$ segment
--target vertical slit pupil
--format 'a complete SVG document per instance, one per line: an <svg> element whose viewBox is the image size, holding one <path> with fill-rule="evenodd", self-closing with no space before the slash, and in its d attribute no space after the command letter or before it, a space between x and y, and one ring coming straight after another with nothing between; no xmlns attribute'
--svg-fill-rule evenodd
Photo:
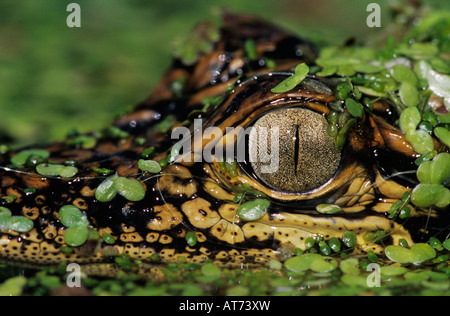
<svg viewBox="0 0 450 316"><path fill-rule="evenodd" d="M295 134L296 139L295 142L294 157L295 171L295 175L297 175L297 173L299 166L298 167L299 161L299 152L300 142L299 131L299 127L298 125L294 128L296 129Z"/></svg>

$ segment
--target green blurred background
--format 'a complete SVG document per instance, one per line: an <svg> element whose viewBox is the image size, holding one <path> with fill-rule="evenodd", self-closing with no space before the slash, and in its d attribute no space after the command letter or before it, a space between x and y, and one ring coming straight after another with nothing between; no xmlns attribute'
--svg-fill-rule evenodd
<svg viewBox="0 0 450 316"><path fill-rule="evenodd" d="M377 32L366 25L368 3L377 2L383 7L382 24L388 24L389 16L386 11L388 1L354 0L225 0L221 1L201 0L190 1L184 0L147 1L141 0L71 0L0 0L0 142L20 146L62 139L70 129L75 128L81 132L96 130L106 125L122 110L143 100L150 92L171 62L172 42L178 36L185 33L200 20L217 19L219 8L224 7L234 11L255 13L298 34L319 40L339 43L350 37L363 39ZM81 6L81 28L68 28L66 24L66 6L74 1ZM450 9L450 1L429 0L435 7Z"/></svg>

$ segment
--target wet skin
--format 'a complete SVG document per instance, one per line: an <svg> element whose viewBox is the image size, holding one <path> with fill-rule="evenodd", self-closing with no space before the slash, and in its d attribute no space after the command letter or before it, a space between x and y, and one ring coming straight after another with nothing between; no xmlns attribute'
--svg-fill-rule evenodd
<svg viewBox="0 0 450 316"><path fill-rule="evenodd" d="M291 171L281 174L282 191L261 177L249 161L238 163L237 174L229 175L218 162L176 162L164 167L161 173L154 175L140 171L137 164L146 148L155 147L156 156L149 157L159 162L167 157L176 141L171 139L171 129L164 129L161 124L170 116L172 128L180 125L190 127L194 118L203 118L203 129L216 126L223 132L226 146L236 146L236 139L225 132L227 127L251 127L259 120L278 111L286 111L268 118L278 118L299 108L304 118L326 117L331 111L329 104L334 100L335 80L310 76L307 82L286 93L271 93L272 89L291 74L292 69L301 62L313 66L317 53L311 44L268 24L247 16L225 15L220 40L215 43L212 52L200 55L195 63L187 65L177 58L150 96L130 113L118 118L112 125L126 133L122 135L104 133L102 137L98 137L94 147L87 149L65 142L55 143L45 148L50 154L50 160L59 163L73 161L79 172L72 178L39 175L34 168L9 168L11 158L18 153L0 155L0 197L15 196L15 200L2 199L2 204L16 216L25 216L33 220L34 228L25 234L9 230L0 231L0 260L14 265L45 266L66 262L84 264L84 273L112 275L116 272L112 255L125 254L144 263L138 267L140 275L153 275L155 260L160 263L178 262L182 256L186 262L202 263L209 259L223 266L261 265L276 257L279 249L289 247L305 249L305 242L308 237L320 235L327 239L334 237L341 238L343 233L349 231L356 233L358 243L353 252L382 251L385 246L405 239L410 245L438 234L448 234L448 219L438 210L422 210L411 205L411 217L406 220L388 218L387 213L392 205L417 184L414 161L417 155L402 133L393 123L396 118L386 103L375 103L374 112L365 112L347 136L343 149L330 149L309 160L335 168L332 172L316 171L314 165L305 176L292 180L303 156L299 153L302 143L280 144L281 148L291 148L295 161ZM59 211L64 205L74 205L86 214L91 228L102 237L105 233L114 237L114 242L108 243L100 238L90 240L68 252L64 236L67 229L61 222ZM108 202L99 202L94 192L107 177L93 168L105 168L122 177L139 180L145 189L145 198L134 203L119 195ZM269 212L257 221L244 221L236 215L240 203L233 202L242 183L260 192L272 201ZM332 215L321 214L315 210L318 204L333 204L342 207L342 212ZM389 236L381 243L367 242L363 234L384 230ZM203 108L202 100L216 96L225 97L206 112L192 112ZM248 58L244 47L249 38L256 44L257 59ZM293 129L307 144L318 145L305 135L315 133L313 126L308 131ZM186 241L187 232L195 232L198 242L191 247ZM181 80L185 82L183 91L174 91L173 84ZM267 60L275 61L276 68L268 68ZM209 140L204 140L200 146L207 147ZM302 179L313 179L303 186ZM306 156L315 155L314 147ZM441 148L436 140L436 150ZM35 188L32 194L27 188Z"/></svg>

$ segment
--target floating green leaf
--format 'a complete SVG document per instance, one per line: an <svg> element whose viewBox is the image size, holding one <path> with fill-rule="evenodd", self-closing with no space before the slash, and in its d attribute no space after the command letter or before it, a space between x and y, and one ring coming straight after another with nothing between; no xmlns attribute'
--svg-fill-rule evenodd
<svg viewBox="0 0 450 316"><path fill-rule="evenodd" d="M446 239L442 244L445 249L449 251L450 251L450 238L448 239Z"/></svg>
<svg viewBox="0 0 450 316"><path fill-rule="evenodd" d="M30 150L26 150L22 151L16 155L11 159L11 163L15 165L21 166L25 165L25 164L30 157L35 156L41 157L44 161L50 157L50 153L46 150L40 149L32 149Z"/></svg>
<svg viewBox="0 0 450 316"><path fill-rule="evenodd" d="M115 238L110 234L106 233L105 232L102 236L103 241L109 245L111 245L115 244Z"/></svg>
<svg viewBox="0 0 450 316"><path fill-rule="evenodd" d="M100 184L95 193L96 199L101 202L108 202L115 198L117 193L121 195L129 201L136 202L140 201L145 198L146 192L141 182L135 179L129 179L115 175L108 178Z"/></svg>
<svg viewBox="0 0 450 316"><path fill-rule="evenodd" d="M391 245L392 246L387 246L385 249L385 254L387 258L394 262L403 264L410 263L411 261L411 253L410 249L405 248L401 246Z"/></svg>
<svg viewBox="0 0 450 316"><path fill-rule="evenodd" d="M422 117L419 111L416 107L409 107L404 110L401 114L399 123L402 130L405 134L412 131L413 133L417 128L417 127L421 121Z"/></svg>
<svg viewBox="0 0 450 316"><path fill-rule="evenodd" d="M349 134L357 123L357 120L353 118L353 119L348 120L343 127L339 130L336 141L336 144L338 148L343 148L346 142L348 134Z"/></svg>
<svg viewBox="0 0 450 316"><path fill-rule="evenodd" d="M309 72L309 68L306 64L302 63L297 66L294 74L283 81L271 90L271 92L276 93L284 93L289 91L293 89L303 81L307 76Z"/></svg>
<svg viewBox="0 0 450 316"><path fill-rule="evenodd" d="M414 59L427 59L436 55L439 51L439 50L434 44L430 43L424 43L416 42L418 43L406 44L400 44L398 48L395 51L396 54L410 57Z"/></svg>
<svg viewBox="0 0 450 316"><path fill-rule="evenodd" d="M75 226L67 229L64 235L64 240L67 244L69 246L73 247L77 247L82 245L87 241L88 237L88 231L87 227L79 226Z"/></svg>
<svg viewBox="0 0 450 316"><path fill-rule="evenodd" d="M34 224L32 220L24 216L14 216L10 218L9 229L21 233L25 233L30 231L34 226Z"/></svg>
<svg viewBox="0 0 450 316"><path fill-rule="evenodd" d="M414 265L419 265L427 261L435 258L436 256L436 252L434 248L428 244L422 243L416 243L418 244L414 244L411 248L411 263L416 264Z"/></svg>
<svg viewBox="0 0 450 316"><path fill-rule="evenodd" d="M401 64L396 64L391 70L392 75L394 79L400 83L404 83L405 82L409 83L414 86L418 85L418 81L417 77L411 68L410 68L405 65Z"/></svg>
<svg viewBox="0 0 450 316"><path fill-rule="evenodd" d="M435 157L432 161L426 161L422 163L419 167L417 171L417 177L421 183L438 184L442 184L446 183L450 181L450 153L441 153Z"/></svg>
<svg viewBox="0 0 450 316"><path fill-rule="evenodd" d="M64 239L68 246L77 247L83 245L87 240L89 235L89 231L88 227L89 223L87 217L76 207L72 205L67 205L62 207L59 211L59 214L62 224L69 229L67 229L64 235Z"/></svg>
<svg viewBox="0 0 450 316"><path fill-rule="evenodd" d="M430 134L422 130L416 130L414 131L410 131L406 134L406 138L411 144L416 152L420 154L426 154L434 150L434 143L433 139Z"/></svg>
<svg viewBox="0 0 450 316"><path fill-rule="evenodd" d="M338 264L336 260L330 257L326 257L316 254L309 253L298 256L293 257L287 260L284 264L285 268L290 271L295 272L304 272L310 270L320 273L327 273L333 271L337 268Z"/></svg>
<svg viewBox="0 0 450 316"><path fill-rule="evenodd" d="M103 202L108 202L115 198L117 194L117 189L115 186L115 180L117 176L111 176L101 183L97 188L95 192L95 196L98 201Z"/></svg>
<svg viewBox="0 0 450 316"><path fill-rule="evenodd" d="M76 167L60 165L58 164L50 164L44 163L46 164L39 164L36 168L36 172L43 176L56 177L58 176L64 178L69 178L73 177L78 173L78 169Z"/></svg>
<svg viewBox="0 0 450 316"><path fill-rule="evenodd" d="M237 211L238 216L243 219L248 221L252 221L257 220L264 216L267 212L270 207L271 203L269 200L263 199L257 199L243 204L240 207Z"/></svg>
<svg viewBox="0 0 450 316"><path fill-rule="evenodd" d="M317 212L321 213L322 214L335 214L341 212L342 212L342 208L336 205L328 204L321 204L317 206L316 207Z"/></svg>
<svg viewBox="0 0 450 316"><path fill-rule="evenodd" d="M345 104L347 109L353 117L360 118L362 118L364 112L364 108L362 104L350 98L348 98L345 100Z"/></svg>
<svg viewBox="0 0 450 316"><path fill-rule="evenodd" d="M222 276L222 272L220 268L211 263L207 263L201 267L201 271L203 275L203 276L207 278L206 280L209 281L213 281L218 279Z"/></svg>
<svg viewBox="0 0 450 316"><path fill-rule="evenodd" d="M142 160L142 159L138 161L138 166L140 170L145 171L151 173L156 173L154 174L161 172L161 167L159 163L155 161L151 160Z"/></svg>
<svg viewBox="0 0 450 316"><path fill-rule="evenodd" d="M432 247L438 251L443 251L444 249L440 240L434 237L431 237L429 241L429 243Z"/></svg>
<svg viewBox="0 0 450 316"><path fill-rule="evenodd" d="M30 231L35 226L32 220L24 216L13 216L10 210L4 207L0 207L0 230L12 230L21 233L25 233Z"/></svg>
<svg viewBox="0 0 450 316"><path fill-rule="evenodd" d="M359 268L358 269L359 261L357 258L348 258L350 259L342 260L340 263L340 267L341 271L345 274L352 275L359 275L361 272Z"/></svg>
<svg viewBox="0 0 450 316"><path fill-rule="evenodd" d="M197 243L197 237L196 233L191 231L191 232L186 233L186 234L185 238L187 243L190 247L194 247Z"/></svg>
<svg viewBox="0 0 450 316"><path fill-rule="evenodd" d="M403 82L400 87L399 94L400 98L403 103L404 104L409 107L414 107L418 105L419 103L419 92L415 85L414 85L409 82Z"/></svg>
<svg viewBox="0 0 450 316"><path fill-rule="evenodd" d="M328 242L329 245L332 250L337 253L338 251L339 253L341 249L341 245L340 241L336 237L332 237Z"/></svg>
<svg viewBox="0 0 450 316"><path fill-rule="evenodd" d="M84 149L91 149L95 147L97 143L97 139L94 137L86 135L81 135L73 139L67 141L66 144L70 146L80 147Z"/></svg>
<svg viewBox="0 0 450 316"><path fill-rule="evenodd" d="M258 57L257 52L256 45L255 41L251 39L247 39L244 45L246 54L248 58L252 61L257 61Z"/></svg>
<svg viewBox="0 0 450 316"><path fill-rule="evenodd" d="M438 184L421 183L412 191L411 200L413 204L419 207L425 208L430 207L434 205L442 208L448 206L450 203L450 191L442 185Z"/></svg>
<svg viewBox="0 0 450 316"><path fill-rule="evenodd" d="M434 133L439 139L439 140L447 146L450 147L450 131L443 127L437 127L434 129Z"/></svg>
<svg viewBox="0 0 450 316"><path fill-rule="evenodd" d="M87 217L76 207L72 205L65 205L67 206L63 206L59 211L59 214L61 219L61 223L66 227L71 228L69 227L82 226L87 227L89 224Z"/></svg>
<svg viewBox="0 0 450 316"><path fill-rule="evenodd" d="M312 265L315 261L322 260L322 256L318 254L317 254L307 253L309 254L305 254L298 256L293 257L285 261L284 265L287 270L294 272L301 272L308 271Z"/></svg>
<svg viewBox="0 0 450 316"><path fill-rule="evenodd" d="M321 255L321 259L313 262L310 268L312 271L320 273L328 273L333 271L338 267L338 263L334 258L328 257L322 257Z"/></svg>
<svg viewBox="0 0 450 316"><path fill-rule="evenodd" d="M23 290L27 283L27 278L23 276L17 276L11 278L7 280L2 284L0 284L0 296L18 296L22 294Z"/></svg>
<svg viewBox="0 0 450 316"><path fill-rule="evenodd" d="M392 277L399 276L403 275L408 272L408 269L404 268L406 267L402 267L391 265L393 266L385 266L381 267L380 271L382 276L388 277Z"/></svg>
<svg viewBox="0 0 450 316"><path fill-rule="evenodd" d="M130 179L123 177L118 177L115 181L115 186L119 194L121 195L129 201L136 202L143 200L146 194L146 192L141 182L135 179Z"/></svg>
<svg viewBox="0 0 450 316"><path fill-rule="evenodd" d="M8 230L9 228L10 223L10 219L12 215L11 211L9 209L2 207L0 207L0 230Z"/></svg>
<svg viewBox="0 0 450 316"><path fill-rule="evenodd" d="M356 234L353 232L345 232L343 235L343 236L342 240L345 245L350 248L354 247L356 245L357 239Z"/></svg>

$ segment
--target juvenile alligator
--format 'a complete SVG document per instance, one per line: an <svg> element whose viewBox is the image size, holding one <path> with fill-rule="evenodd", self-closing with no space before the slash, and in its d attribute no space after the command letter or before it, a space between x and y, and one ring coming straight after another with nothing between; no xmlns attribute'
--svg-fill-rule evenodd
<svg viewBox="0 0 450 316"><path fill-rule="evenodd" d="M338 80L311 75L301 84L288 92L276 93L270 91L291 75L298 63L314 66L317 52L311 43L251 17L226 14L218 38L208 35L209 24L197 28L195 37L212 45L212 51L199 52L190 62L178 57L150 96L131 112L120 117L101 133L73 135L63 142L54 143L44 148L32 147L27 149L43 149L48 155L30 155L22 165L12 165L12 160L23 151L0 154L0 195L4 212L13 217L23 216L32 220L32 228L24 233L5 226L0 232L0 260L12 265L49 266L63 262L84 264L86 273L109 274L114 272L114 257L124 254L142 262L141 274L152 273L152 263L187 262L202 263L209 259L220 265L263 264L276 257L282 249L305 248L307 237L342 238L344 232L354 232L357 238L354 252L382 251L384 246L406 240L410 245L433 236L448 234L449 218L439 209L421 209L408 204L412 214L406 219L388 217L392 205L417 184L414 160L419 156L394 122L398 118L387 102L375 102L373 110L364 112L347 133L345 145L339 147L327 131L327 117L331 112ZM280 169L273 175L262 174L258 163L248 161L248 155L240 162L190 162L174 160L173 146L179 140L170 138L173 128L183 126L193 129L193 120L202 118L202 130L215 126L223 133L227 148L235 147L237 140L226 127L279 127ZM70 246L65 235L69 228L61 222L61 207L73 205L85 214L90 236L82 245ZM145 194L137 199L112 188L109 196L99 198L99 187L115 178L138 180ZM236 214L241 204L258 197L271 202L267 214L256 220L244 220ZM163 167L160 173L143 172L137 164L141 159L158 161ZM48 161L55 164L76 167L74 174L45 173ZM317 210L317 205L332 205L340 211L335 214L323 214ZM259 150L251 135L243 141L248 152ZM384 233L381 241L366 238L368 233ZM203 150L211 140L202 139L200 146ZM435 139L435 146L438 151L445 148ZM193 237L192 243L187 241L186 235Z"/></svg>

